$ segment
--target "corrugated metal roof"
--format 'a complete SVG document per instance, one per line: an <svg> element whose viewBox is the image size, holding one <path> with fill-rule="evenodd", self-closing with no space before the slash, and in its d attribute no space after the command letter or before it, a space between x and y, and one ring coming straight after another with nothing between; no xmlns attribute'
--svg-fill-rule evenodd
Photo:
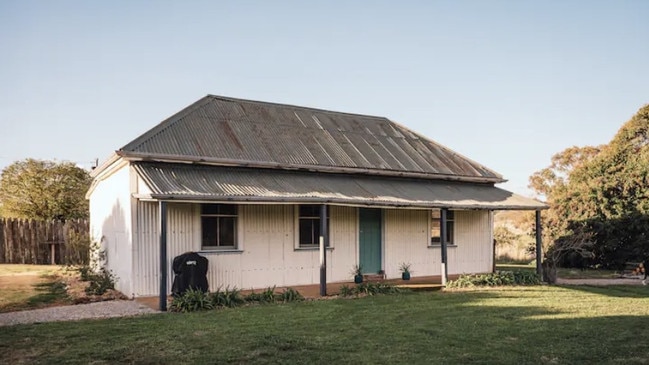
<svg viewBox="0 0 649 365"><path fill-rule="evenodd" d="M160 124L128 144L117 152L124 156L136 156L141 158L172 157L177 160L206 161L216 163L226 161L231 165L238 161L242 164L263 166L269 164L276 168L304 168L316 170L326 167L328 172L336 172L336 167L347 171L362 170L366 173L381 172L392 172L405 175L412 173L427 178L443 178L454 177L460 180L468 178L497 182L504 181L501 175L429 139L385 118L337 112L287 105L237 99L208 95Z"/></svg>
<svg viewBox="0 0 649 365"><path fill-rule="evenodd" d="M146 162L139 162L134 164L136 170L153 192L150 198L161 199L273 202L325 202L335 204L394 207L445 207L461 209L492 209L496 210L513 209L546 209L546 205L537 201L517 195L489 184L482 184L360 175L325 174L290 171L219 167L199 165Z"/></svg>

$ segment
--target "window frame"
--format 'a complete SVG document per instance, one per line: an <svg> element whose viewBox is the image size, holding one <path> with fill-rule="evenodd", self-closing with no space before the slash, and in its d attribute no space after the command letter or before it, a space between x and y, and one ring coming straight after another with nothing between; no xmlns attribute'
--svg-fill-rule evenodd
<svg viewBox="0 0 649 365"><path fill-rule="evenodd" d="M239 235L240 230L239 223L240 219L239 214L239 205L235 204L217 203L200 203L198 207L200 230L200 251L208 252L219 251L235 251L240 250ZM219 241L220 239L219 228L221 219L228 219L233 217L234 221L233 227L235 231L232 233L233 241L232 245L221 245ZM203 222L204 218L216 218L217 220L216 241L217 239L216 245L205 245L205 235ZM222 213L218 211L221 206L234 207L234 213ZM217 211L216 213L205 213L204 208L208 206L215 206Z"/></svg>
<svg viewBox="0 0 649 365"><path fill-rule="evenodd" d="M302 226L301 223L302 220L311 220L313 223L312 227L318 227L318 232L320 225L320 204L297 204L294 209L295 231L295 243L294 248L297 250L313 250L319 248L319 237L315 243L307 244L302 244L301 240L302 236L301 231ZM327 250L332 248L330 232L331 216L330 212L331 210L331 206L327 206L327 218L326 228L329 239L325 247ZM313 207L317 208L318 215L308 215L302 216L301 207Z"/></svg>
<svg viewBox="0 0 649 365"><path fill-rule="evenodd" d="M432 209L430 212L429 247L441 247L441 209ZM456 214L454 210L447 210L446 225L447 240L446 242L447 246L457 246L456 241L456 229L455 224L457 220ZM440 235L436 236L433 236L433 232L435 219L437 219L438 225L438 230L440 231ZM440 216L435 217L436 212Z"/></svg>

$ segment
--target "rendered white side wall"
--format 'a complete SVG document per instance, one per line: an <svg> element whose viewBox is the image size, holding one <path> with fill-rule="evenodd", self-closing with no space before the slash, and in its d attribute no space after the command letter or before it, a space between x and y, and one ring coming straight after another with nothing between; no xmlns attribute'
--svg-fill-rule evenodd
<svg viewBox="0 0 649 365"><path fill-rule="evenodd" d="M131 204L130 185L130 171L128 166L125 166L98 183L89 198L90 214L90 230L92 239L100 243L106 255L105 260L106 267L117 276L116 289L128 296L133 295L132 268Z"/></svg>
<svg viewBox="0 0 649 365"><path fill-rule="evenodd" d="M384 212L384 265L387 278L399 278L401 275L398 269L400 263L411 263L412 276L426 276L441 275L441 247L429 245L430 239L429 226L430 210L397 210L391 209ZM490 272L492 267L492 247L490 219L488 211L455 211L455 245L448 246L448 274L477 273Z"/></svg>

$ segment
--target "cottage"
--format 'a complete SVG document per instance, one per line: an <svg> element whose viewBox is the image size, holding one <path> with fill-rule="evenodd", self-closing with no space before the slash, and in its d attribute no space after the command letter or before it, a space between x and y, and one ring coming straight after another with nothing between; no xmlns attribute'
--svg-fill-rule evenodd
<svg viewBox="0 0 649 365"><path fill-rule="evenodd" d="M399 263L410 263L415 276L439 276L444 282L449 275L490 272L493 266L493 210L517 209L544 210L545 205L494 186L504 180L501 175L413 131L386 118L208 95L149 130L117 151L92 173L94 180L89 191L91 232L104 248L106 264L118 277L117 288L131 297L167 295L171 286L170 264L173 257L188 251L198 252L209 259L208 279L211 287L234 286L244 289L348 281L353 265L360 265L364 274L381 274L388 278L399 278Z"/></svg>

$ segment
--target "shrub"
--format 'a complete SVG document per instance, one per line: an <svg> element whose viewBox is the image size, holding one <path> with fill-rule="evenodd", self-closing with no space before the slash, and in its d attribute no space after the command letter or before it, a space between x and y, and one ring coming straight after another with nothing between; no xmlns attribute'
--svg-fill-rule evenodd
<svg viewBox="0 0 649 365"><path fill-rule="evenodd" d="M225 290L221 290L219 287L216 292L210 294L210 301L214 308L219 307L235 307L243 303L244 303L244 299L240 296L240 291L234 286L231 290L228 285Z"/></svg>
<svg viewBox="0 0 649 365"><path fill-rule="evenodd" d="M170 306L170 311L177 312L193 312L203 310L209 310L214 308L213 301L209 294L202 291L190 288L183 294L174 298Z"/></svg>
<svg viewBox="0 0 649 365"><path fill-rule="evenodd" d="M362 283L357 285L355 289L356 294L376 295L377 294L389 294L398 293L402 291L397 287L391 284L383 283L375 283L369 282L367 283Z"/></svg>
<svg viewBox="0 0 649 365"><path fill-rule="evenodd" d="M253 292L244 297L246 302L271 303L276 302L277 298L275 292L275 286L271 287L273 288L269 287L263 291L258 293Z"/></svg>
<svg viewBox="0 0 649 365"><path fill-rule="evenodd" d="M253 292L249 294L244 297L245 301L249 303L274 303L277 299L275 292L275 286L269 287L262 291L258 293Z"/></svg>
<svg viewBox="0 0 649 365"><path fill-rule="evenodd" d="M277 296L279 300L285 303L299 301L303 301L304 297L296 290L292 288L288 288L278 295Z"/></svg>
<svg viewBox="0 0 649 365"><path fill-rule="evenodd" d="M344 297L352 296L354 293L354 289L350 287L347 285L343 285L340 287L340 291L339 294Z"/></svg>
<svg viewBox="0 0 649 365"><path fill-rule="evenodd" d="M86 294L91 295L102 295L110 289L114 289L115 285L115 276L108 269L103 268L97 273L86 273L87 280L89 283L85 290Z"/></svg>
<svg viewBox="0 0 649 365"><path fill-rule="evenodd" d="M90 252L96 247L90 237L88 233L78 232L73 230L69 230L66 243L65 245L66 253L64 260L67 265L89 265L90 261Z"/></svg>
<svg viewBox="0 0 649 365"><path fill-rule="evenodd" d="M480 274L461 275L457 280L449 281L447 285L448 288L462 288L478 286L495 286L518 285L536 285L540 283L538 276L535 273L526 271L497 271L496 273Z"/></svg>
<svg viewBox="0 0 649 365"><path fill-rule="evenodd" d="M86 282L90 280L90 277L93 273L91 269L88 265L85 265L77 267L74 270L78 272L80 277L80 280Z"/></svg>

